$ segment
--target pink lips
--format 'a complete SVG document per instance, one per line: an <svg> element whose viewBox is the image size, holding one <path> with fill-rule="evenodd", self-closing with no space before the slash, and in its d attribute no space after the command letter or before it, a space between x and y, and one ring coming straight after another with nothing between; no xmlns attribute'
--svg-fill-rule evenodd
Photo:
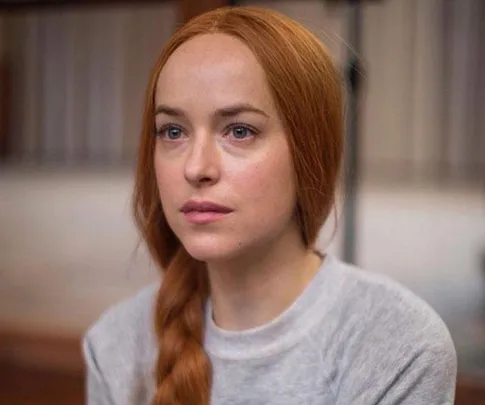
<svg viewBox="0 0 485 405"><path fill-rule="evenodd" d="M212 202L206 201L197 201L189 200L181 209L181 211L189 222L196 224L203 224L212 222L222 218L230 214L233 210L225 206L220 205Z"/></svg>

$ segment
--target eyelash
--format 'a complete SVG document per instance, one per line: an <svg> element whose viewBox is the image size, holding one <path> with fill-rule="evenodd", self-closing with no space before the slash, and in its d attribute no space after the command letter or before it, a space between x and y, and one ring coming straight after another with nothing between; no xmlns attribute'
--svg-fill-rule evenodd
<svg viewBox="0 0 485 405"><path fill-rule="evenodd" d="M258 135L259 131L253 127L243 123L236 122L228 126L224 131L225 135L232 130L239 127L248 130L252 136ZM183 129L178 125L170 123L164 125L158 129L155 128L154 133L155 136L164 138L170 140L164 134L167 130L171 128L175 128L183 132ZM245 139L244 137L241 141Z"/></svg>

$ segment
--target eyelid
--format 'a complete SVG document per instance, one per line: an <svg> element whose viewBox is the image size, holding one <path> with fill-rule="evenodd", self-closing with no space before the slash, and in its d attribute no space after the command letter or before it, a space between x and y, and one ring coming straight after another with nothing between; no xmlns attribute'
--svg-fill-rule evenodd
<svg viewBox="0 0 485 405"><path fill-rule="evenodd" d="M177 124L173 123L165 123L167 124L163 124L160 128L157 128L157 126L155 126L154 133L156 136L160 136L161 137L166 130L170 128L174 128L178 129L183 133L185 134L185 131L183 127Z"/></svg>
<svg viewBox="0 0 485 405"><path fill-rule="evenodd" d="M250 125L240 122L237 122L230 124L226 129L224 133L225 135L231 130L238 127L242 127L250 131L252 135L253 136L257 135L259 132L257 129Z"/></svg>

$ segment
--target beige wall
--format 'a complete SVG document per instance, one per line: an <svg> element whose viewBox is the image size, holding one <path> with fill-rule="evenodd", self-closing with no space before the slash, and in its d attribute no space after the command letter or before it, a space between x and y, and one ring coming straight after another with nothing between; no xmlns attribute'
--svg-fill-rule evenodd
<svg viewBox="0 0 485 405"><path fill-rule="evenodd" d="M137 249L138 238L129 211L131 180L129 172L90 171L80 172L24 169L24 171L1 171L0 179L0 329L6 324L17 328L60 333L79 332L91 322L101 310L122 297L128 295L149 281L155 279L156 272L150 264L143 248Z"/></svg>

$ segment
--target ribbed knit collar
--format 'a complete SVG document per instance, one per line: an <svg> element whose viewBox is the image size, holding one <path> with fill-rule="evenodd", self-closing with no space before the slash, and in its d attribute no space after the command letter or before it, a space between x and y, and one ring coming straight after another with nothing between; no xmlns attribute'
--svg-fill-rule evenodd
<svg viewBox="0 0 485 405"><path fill-rule="evenodd" d="M332 281L334 268L337 260L332 256L327 254L313 278L298 297L285 311L268 323L254 328L241 331L231 331L220 329L214 322L211 302L209 298L206 307L206 318L204 347L208 353L219 358L236 360L240 360L264 357L276 354L287 349L298 342L315 324L319 322L324 314L329 308L332 299Z"/></svg>

